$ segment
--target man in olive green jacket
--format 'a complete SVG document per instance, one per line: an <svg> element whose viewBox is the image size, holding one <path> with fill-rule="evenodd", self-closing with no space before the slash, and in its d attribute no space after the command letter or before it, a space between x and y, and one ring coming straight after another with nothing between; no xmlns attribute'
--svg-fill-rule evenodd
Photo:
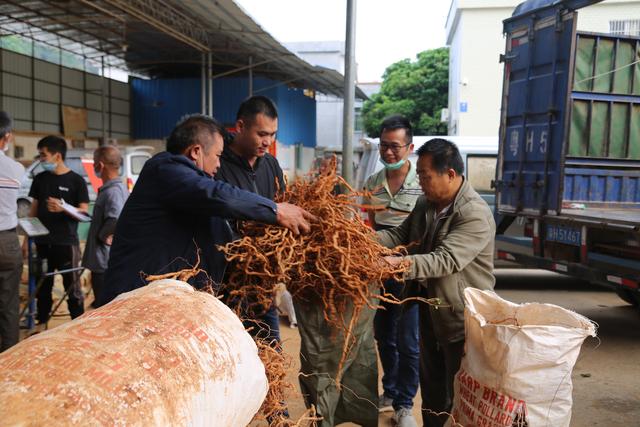
<svg viewBox="0 0 640 427"><path fill-rule="evenodd" d="M424 196L419 198L412 212L401 225L392 229L378 232L378 239L386 247L416 243L406 257L387 257L386 261L394 265L405 259L411 262L410 268L404 278L418 286L420 296L428 298L438 298L442 306L438 307L421 304L420 319L420 333L421 355L420 377L422 400L422 413L424 426L443 426L447 416L438 416L433 413L451 410L454 376L459 368L464 348L464 312L463 291L468 287L491 290L494 286L493 263L495 224L490 208L463 176L464 165L458 149L452 142L442 139L432 139L418 149L417 173Z"/></svg>

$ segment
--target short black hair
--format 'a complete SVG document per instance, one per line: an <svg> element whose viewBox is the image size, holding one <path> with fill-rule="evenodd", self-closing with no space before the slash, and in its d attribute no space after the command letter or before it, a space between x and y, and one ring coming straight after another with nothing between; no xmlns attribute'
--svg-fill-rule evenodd
<svg viewBox="0 0 640 427"><path fill-rule="evenodd" d="M407 143L412 143L413 135L412 126L409 120L405 117L401 115L397 114L386 117L381 124L380 129L380 135L386 131L390 131L400 129L404 129Z"/></svg>
<svg viewBox="0 0 640 427"><path fill-rule="evenodd" d="M46 149L50 154L60 153L63 160L66 160L67 146L66 141L62 138L58 136L52 135L48 135L40 140L37 145L37 149Z"/></svg>
<svg viewBox="0 0 640 427"><path fill-rule="evenodd" d="M188 148L197 143L199 135L203 132L208 132L211 134L219 133L224 139L226 132L220 122L212 117L200 114L191 114L183 117L175 126L167 140L166 151L172 154L184 154ZM203 146L203 147L208 152L209 146Z"/></svg>
<svg viewBox="0 0 640 427"><path fill-rule="evenodd" d="M464 172L464 163L458 148L453 142L442 138L434 138L424 143L416 152L419 158L428 154L432 159L432 165L436 172L440 174L446 173L449 169L453 169L458 175L462 175Z"/></svg>
<svg viewBox="0 0 640 427"><path fill-rule="evenodd" d="M258 114L263 114L272 119L278 119L278 112L274 102L269 98L265 96L253 96L244 100L237 111L236 120L252 121Z"/></svg>
<svg viewBox="0 0 640 427"><path fill-rule="evenodd" d="M4 111L0 111L0 139L5 137L8 134L12 132L12 129L13 125L12 120L8 113Z"/></svg>

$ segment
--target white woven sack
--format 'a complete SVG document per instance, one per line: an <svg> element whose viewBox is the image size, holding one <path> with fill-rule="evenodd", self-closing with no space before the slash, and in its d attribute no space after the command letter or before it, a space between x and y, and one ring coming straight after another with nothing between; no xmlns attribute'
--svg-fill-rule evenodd
<svg viewBox="0 0 640 427"><path fill-rule="evenodd" d="M570 424L572 401L572 385L571 374L582 344L586 337L596 335L595 324L585 317L556 305L535 303L517 304L504 300L493 292L467 288L465 292L465 352L460 369L455 378L452 415L456 422L466 427L497 427L519 425L530 427L564 427ZM454 425L451 418L447 425Z"/></svg>
<svg viewBox="0 0 640 427"><path fill-rule="evenodd" d="M235 427L247 425L261 406L268 388L264 367L259 358L256 345L234 313L214 296L196 291L186 283L174 280L161 280L120 296L111 303L51 330L29 338L0 355L0 426L210 426Z"/></svg>

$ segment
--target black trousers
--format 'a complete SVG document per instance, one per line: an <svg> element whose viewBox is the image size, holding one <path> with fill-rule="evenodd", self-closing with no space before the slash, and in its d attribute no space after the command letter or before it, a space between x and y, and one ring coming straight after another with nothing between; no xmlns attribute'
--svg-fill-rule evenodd
<svg viewBox="0 0 640 427"><path fill-rule="evenodd" d="M80 262L80 253L78 245L59 245L37 244L37 252L39 258L46 258L48 267L47 272L52 272L74 268L79 266ZM79 280L80 272L66 273L62 275L64 287L68 294L67 304L72 320L84 313L84 297ZM51 311L53 302L52 297L52 290L54 282L54 277L50 276L45 279L37 294L37 319L39 323L45 323L49 320L49 316Z"/></svg>
<svg viewBox="0 0 640 427"><path fill-rule="evenodd" d="M104 278L105 274L102 272L95 272L91 271L91 278L92 288L94 295L94 301L101 301L102 299L104 287Z"/></svg>
<svg viewBox="0 0 640 427"><path fill-rule="evenodd" d="M0 352L1 352L16 344L19 339L19 284L23 265L22 254L17 235L15 229L6 231L0 231Z"/></svg>
<svg viewBox="0 0 640 427"><path fill-rule="evenodd" d="M450 413L452 408L454 376L459 369L464 351L464 340L451 343L438 341L435 335L433 321L427 304L420 304L420 385L422 401L423 427L442 427L448 419L447 415L435 415L435 413L446 412Z"/></svg>

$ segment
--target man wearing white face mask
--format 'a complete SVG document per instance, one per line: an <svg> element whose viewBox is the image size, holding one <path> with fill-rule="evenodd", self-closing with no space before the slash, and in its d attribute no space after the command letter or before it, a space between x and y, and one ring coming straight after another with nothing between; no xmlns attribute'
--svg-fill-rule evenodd
<svg viewBox="0 0 640 427"><path fill-rule="evenodd" d="M80 266L80 253L78 233L78 220L63 209L63 202L75 207L80 211L87 212L89 204L88 190L84 178L66 166L65 161L67 149L66 141L58 136L50 135L41 139L37 145L40 162L45 171L36 175L33 180L29 194L33 199L30 216L38 218L49 231L49 235L36 237L35 240L38 256L47 260L48 272L67 270ZM84 298L79 279L79 272L62 273L64 287L68 294L67 303L72 320L84 314ZM52 297L53 277L47 277L37 292L37 320L40 325L48 322L53 303Z"/></svg>
<svg viewBox="0 0 640 427"><path fill-rule="evenodd" d="M102 185L99 189L94 207L91 224L87 238L82 265L91 271L91 280L94 297L94 301L99 300L104 286L104 273L107 268L110 249L117 220L129 194L119 175L119 170L123 159L118 149L113 146L102 146L94 151L94 170L97 177L102 179Z"/></svg>
<svg viewBox="0 0 640 427"><path fill-rule="evenodd" d="M378 408L380 412L394 410L393 421L398 427L412 427L417 425L411 411L418 387L419 369L419 350L418 308L415 302L408 302L401 305L382 303L383 308L378 310L374 319L374 330L383 372L382 381L384 392L379 398ZM369 220L376 231L392 228L401 224L414 207L417 199L422 193L416 173L416 166L407 160L413 149L411 124L404 116L396 115L386 118L381 125L379 151L384 169L368 178L364 189L371 192L371 197L364 202L380 208L369 212ZM409 286L390 280L385 283L383 291L400 299L408 296Z"/></svg>
<svg viewBox="0 0 640 427"><path fill-rule="evenodd" d="M0 353L18 342L19 336L19 283L22 270L22 256L16 231L17 221L17 195L20 185L20 180L24 174L25 170L21 164L10 158L5 154L8 150L12 133L12 120L6 112L0 110Z"/></svg>

